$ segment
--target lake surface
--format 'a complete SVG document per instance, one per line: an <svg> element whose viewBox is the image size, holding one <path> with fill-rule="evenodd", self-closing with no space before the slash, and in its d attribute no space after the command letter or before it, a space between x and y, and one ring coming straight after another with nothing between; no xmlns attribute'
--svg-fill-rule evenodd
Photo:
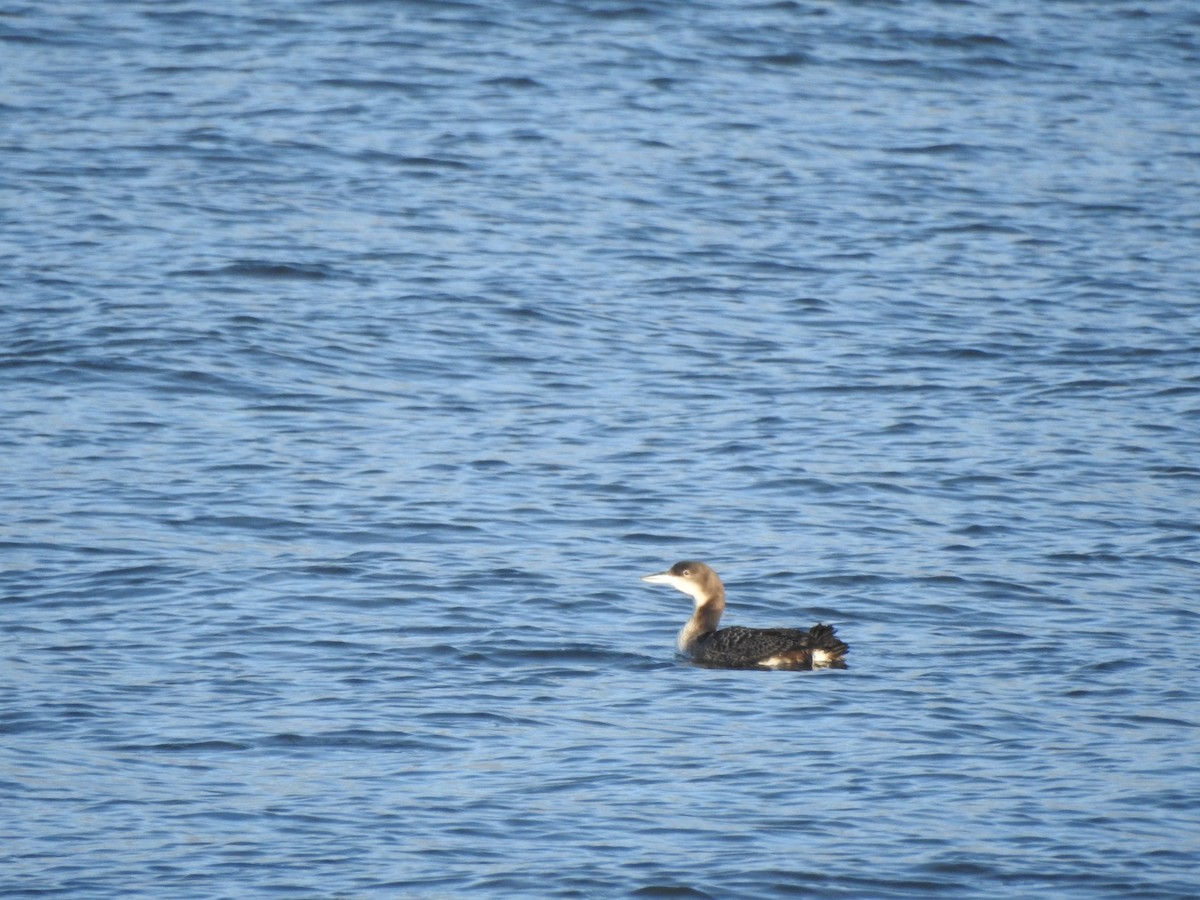
<svg viewBox="0 0 1200 900"><path fill-rule="evenodd" d="M1200 883L1200 14L1190 0L999 2L294 2L9 3L0 13L0 499L0 808L0 895L7 897L1197 897ZM675 659L673 642L691 601L637 579L687 557L709 561L727 582L730 625L835 625L852 648L845 672L708 671Z"/></svg>

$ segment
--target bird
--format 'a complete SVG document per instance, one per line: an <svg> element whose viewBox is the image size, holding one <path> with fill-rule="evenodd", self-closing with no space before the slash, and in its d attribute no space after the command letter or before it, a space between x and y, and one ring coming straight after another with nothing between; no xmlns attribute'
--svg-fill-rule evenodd
<svg viewBox="0 0 1200 900"><path fill-rule="evenodd" d="M680 561L664 572L642 576L641 580L654 584L666 584L691 597L694 602L694 613L678 634L676 645L678 652L697 664L713 668L810 670L820 668L845 668L844 656L850 647L836 636L833 626L818 624L808 630L789 628L751 628L735 626L717 630L725 604L725 592L723 584L715 571L705 563L697 561Z"/></svg>

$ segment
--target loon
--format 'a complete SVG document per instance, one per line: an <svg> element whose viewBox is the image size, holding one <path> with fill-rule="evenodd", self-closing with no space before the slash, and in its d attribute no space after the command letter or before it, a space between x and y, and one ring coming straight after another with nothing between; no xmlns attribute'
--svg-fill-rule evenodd
<svg viewBox="0 0 1200 900"><path fill-rule="evenodd" d="M844 657L850 647L837 637L833 626L818 624L808 630L784 628L757 629L737 626L716 630L725 605L724 586L714 570L704 563L696 561L680 561L664 572L643 576L641 580L655 584L666 584L692 597L695 605L693 614L679 633L676 644L678 651L700 665L721 668L759 668L805 670L820 668L845 668Z"/></svg>

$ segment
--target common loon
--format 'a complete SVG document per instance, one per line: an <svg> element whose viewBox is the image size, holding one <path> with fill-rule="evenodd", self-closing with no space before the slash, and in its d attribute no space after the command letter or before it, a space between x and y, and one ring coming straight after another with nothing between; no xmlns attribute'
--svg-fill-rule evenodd
<svg viewBox="0 0 1200 900"><path fill-rule="evenodd" d="M643 576L642 580L656 584L666 584L692 597L695 604L693 615L679 633L676 644L678 651L701 665L723 668L761 668L784 669L845 668L844 656L849 646L838 638L832 626L818 624L808 630L783 628L756 629L737 626L716 630L725 605L724 586L714 570L704 563L696 561L680 561L664 572Z"/></svg>

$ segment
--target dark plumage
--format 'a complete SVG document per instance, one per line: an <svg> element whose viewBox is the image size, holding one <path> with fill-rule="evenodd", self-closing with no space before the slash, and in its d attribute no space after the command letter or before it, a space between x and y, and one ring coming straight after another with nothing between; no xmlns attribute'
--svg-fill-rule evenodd
<svg viewBox="0 0 1200 900"><path fill-rule="evenodd" d="M838 638L833 626L818 624L807 630L784 628L759 629L736 626L718 630L717 626L725 605L724 587L716 573L705 563L683 560L665 572L642 577L645 581L670 585L693 598L695 606L692 616L680 632L677 641L677 649L698 664L723 668L775 668L784 669L843 668L848 646Z"/></svg>
<svg viewBox="0 0 1200 900"><path fill-rule="evenodd" d="M692 661L703 665L724 668L758 668L764 665L764 660L779 660L768 667L779 668L814 669L813 650L823 651L831 658L817 663L815 667L841 667L845 665L841 657L849 650L848 646L836 636L834 627L818 623L809 630L780 628L758 629L736 626L705 633L698 637L690 653Z"/></svg>

